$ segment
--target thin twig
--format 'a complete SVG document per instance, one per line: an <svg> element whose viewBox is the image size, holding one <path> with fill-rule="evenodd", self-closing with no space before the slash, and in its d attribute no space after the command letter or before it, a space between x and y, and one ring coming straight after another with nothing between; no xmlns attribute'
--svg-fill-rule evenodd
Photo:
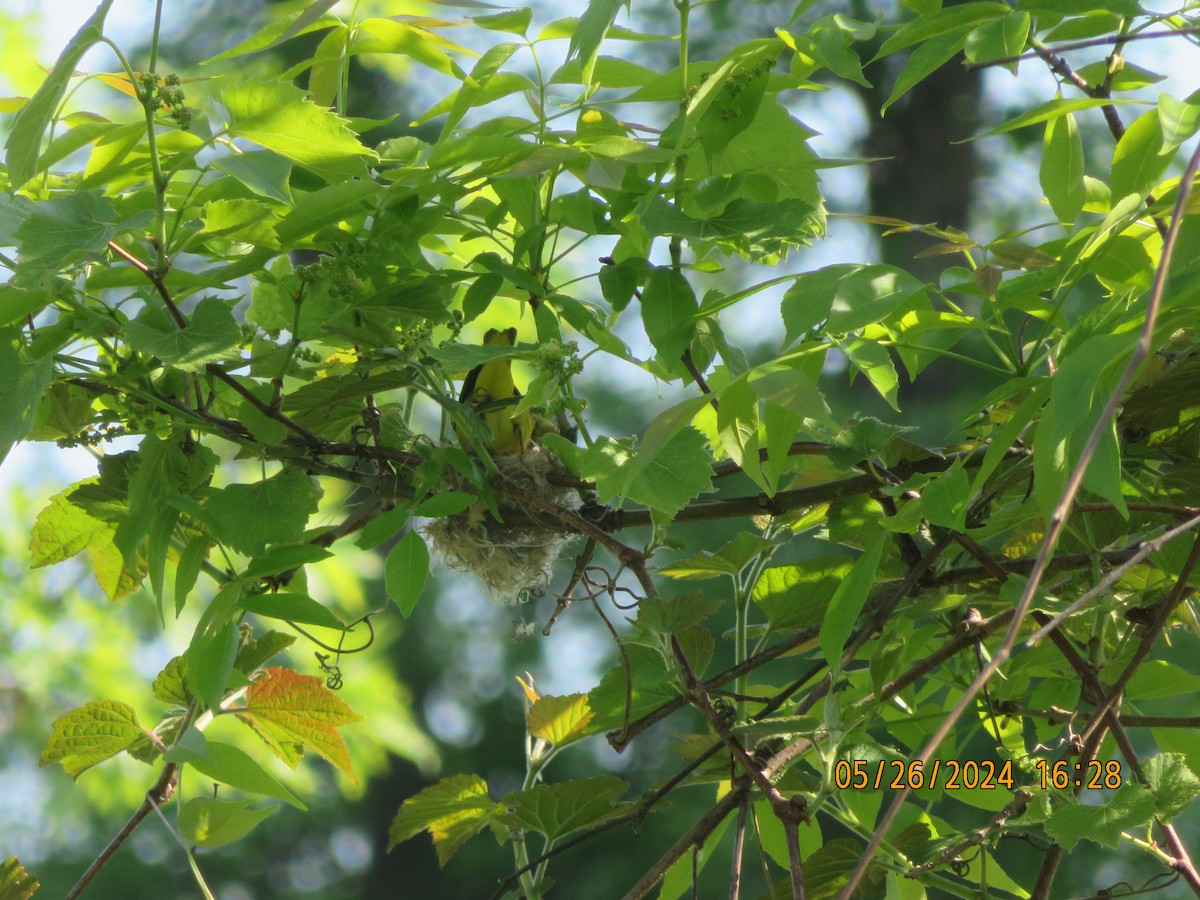
<svg viewBox="0 0 1200 900"><path fill-rule="evenodd" d="M1200 33L1200 26L1191 26L1167 31L1108 36L1047 45L1044 49L1054 54L1093 47L1127 43L1134 41L1167 38ZM969 71L984 69L1036 58L1042 56L1036 49L1021 54L998 58L976 63L965 64L964 68Z"/></svg>
<svg viewBox="0 0 1200 900"><path fill-rule="evenodd" d="M737 784L727 793L665 852L638 880L624 896L623 900L643 900L668 871L691 847L700 845L739 804L745 789L744 785Z"/></svg>
<svg viewBox="0 0 1200 900"><path fill-rule="evenodd" d="M178 328L183 329L187 328L187 321L179 309L166 286L162 276L156 271L120 246L113 241L109 241L107 246L115 253L120 256L140 271L151 283L156 290Z"/></svg>
<svg viewBox="0 0 1200 900"><path fill-rule="evenodd" d="M739 804L734 836L734 842L731 859L731 866L729 896L730 900L739 900L742 875L742 867L749 801L748 795L743 793Z"/></svg>
<svg viewBox="0 0 1200 900"><path fill-rule="evenodd" d="M694 360L689 346L682 354L681 361L701 391L707 398L714 411L719 411L719 405L717 397L712 391Z"/></svg>
<svg viewBox="0 0 1200 900"><path fill-rule="evenodd" d="M1095 733L1107 713L1112 710L1132 677L1153 648L1171 615L1191 590L1188 580L1200 557L1200 536L1197 536L1170 593L1155 605L1151 619L1131 658L1121 674L1111 686L1107 696L1097 704L1092 720L1084 730L1083 735L1085 740Z"/></svg>
<svg viewBox="0 0 1200 900"><path fill-rule="evenodd" d="M168 763L164 767L158 779L148 792L140 805L130 818L105 847L66 895L64 900L73 900L78 897L127 840L141 823L155 808L168 802L172 798L178 784L179 764Z"/></svg>

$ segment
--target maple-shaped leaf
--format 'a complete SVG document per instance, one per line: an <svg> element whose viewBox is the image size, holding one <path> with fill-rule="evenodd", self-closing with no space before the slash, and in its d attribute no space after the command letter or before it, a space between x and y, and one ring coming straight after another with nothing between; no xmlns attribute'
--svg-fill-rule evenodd
<svg viewBox="0 0 1200 900"><path fill-rule="evenodd" d="M362 720L363 716L354 713L350 707L325 686L322 679L280 667L267 668L246 691L246 706L238 710L239 717L254 729L280 758L293 767L299 759L303 747L309 747L341 770L357 783L343 739L335 729L339 726Z"/></svg>
<svg viewBox="0 0 1200 900"><path fill-rule="evenodd" d="M389 850L424 831L428 831L433 839L440 866L444 866L462 844L493 821L501 809L488 795L487 783L477 775L463 774L449 777L405 800L389 829Z"/></svg>
<svg viewBox="0 0 1200 900"><path fill-rule="evenodd" d="M556 745L563 745L586 735L586 727L595 715L588 704L588 695L580 693L566 696L543 696L536 699L528 712L528 727L531 735L547 740Z"/></svg>
<svg viewBox="0 0 1200 900"><path fill-rule="evenodd" d="M76 780L87 769L125 750L142 738L144 733L131 706L118 701L92 701L62 716L53 723L51 736L41 754L39 764L45 766L58 762Z"/></svg>
<svg viewBox="0 0 1200 900"><path fill-rule="evenodd" d="M539 784L529 789L509 794L502 801L506 816L522 828L536 831L555 841L573 832L594 825L627 810L617 802L628 788L627 782L613 776L599 776L583 780L551 784Z"/></svg>

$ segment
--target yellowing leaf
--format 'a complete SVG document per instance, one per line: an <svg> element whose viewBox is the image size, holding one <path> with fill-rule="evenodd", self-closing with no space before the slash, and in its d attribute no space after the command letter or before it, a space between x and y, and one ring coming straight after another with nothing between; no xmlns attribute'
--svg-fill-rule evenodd
<svg viewBox="0 0 1200 900"><path fill-rule="evenodd" d="M449 777L405 800L389 830L389 850L423 831L429 832L434 841L440 866L444 866L461 844L484 828L497 814L497 805L488 795L486 782L477 775L466 774Z"/></svg>
<svg viewBox="0 0 1200 900"><path fill-rule="evenodd" d="M30 540L31 565L35 568L63 561L84 550L88 552L94 574L98 583L110 600L115 600L130 593L139 586L141 579L140 573L127 571L124 566L122 553L114 544L116 528L111 524L92 515L86 510L72 501L72 496L79 487L98 484L95 478L71 486L53 497L47 507L38 515Z"/></svg>
<svg viewBox="0 0 1200 900"><path fill-rule="evenodd" d="M531 735L547 740L556 745L562 745L585 736L587 726L595 716L588 703L588 694L579 693L561 697L543 696L534 703L528 713L528 727Z"/></svg>
<svg viewBox="0 0 1200 900"><path fill-rule="evenodd" d="M247 690L245 707L239 710L238 716L253 728L283 760L294 766L299 757L299 748L310 747L357 783L344 742L336 730L339 726L362 720L349 706L325 686L320 678L301 674L289 669L274 667L267 669Z"/></svg>
<svg viewBox="0 0 1200 900"><path fill-rule="evenodd" d="M39 882L27 872L16 857L10 857L0 863L0 897L4 900L28 900L39 888Z"/></svg>
<svg viewBox="0 0 1200 900"><path fill-rule="evenodd" d="M534 704L541 698L534 686L534 678L526 671L527 681L519 676L516 676L516 680L520 683L527 701L530 705Z"/></svg>

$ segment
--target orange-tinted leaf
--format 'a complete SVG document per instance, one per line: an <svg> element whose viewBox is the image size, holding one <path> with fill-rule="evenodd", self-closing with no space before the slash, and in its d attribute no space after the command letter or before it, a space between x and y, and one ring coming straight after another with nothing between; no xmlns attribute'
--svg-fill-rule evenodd
<svg viewBox="0 0 1200 900"><path fill-rule="evenodd" d="M247 690L245 707L238 711L239 717L253 728L284 761L294 766L299 758L301 748L308 746L340 769L357 783L357 779L352 769L347 748L336 728L363 719L326 687L320 678L301 674L290 669L273 667L267 669Z"/></svg>

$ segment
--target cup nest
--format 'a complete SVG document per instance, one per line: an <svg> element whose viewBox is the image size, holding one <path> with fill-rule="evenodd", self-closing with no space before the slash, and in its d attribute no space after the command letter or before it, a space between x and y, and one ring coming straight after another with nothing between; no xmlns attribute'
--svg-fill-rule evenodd
<svg viewBox="0 0 1200 900"><path fill-rule="evenodd" d="M527 513L520 525L496 521L481 499L459 514L428 521L422 530L437 556L451 569L470 573L480 581L489 600L502 605L517 605L543 592L549 582L554 565L570 536L560 528L548 528L531 521L538 517L538 509L526 497L536 497L573 510L579 505L575 492L549 483L548 476L560 470L552 455L543 451L533 451L521 456L503 455L494 458L502 479L495 491L496 502L501 508L515 509ZM473 491L474 487L459 473L450 470L444 484L447 490ZM506 484L517 490L505 490Z"/></svg>

